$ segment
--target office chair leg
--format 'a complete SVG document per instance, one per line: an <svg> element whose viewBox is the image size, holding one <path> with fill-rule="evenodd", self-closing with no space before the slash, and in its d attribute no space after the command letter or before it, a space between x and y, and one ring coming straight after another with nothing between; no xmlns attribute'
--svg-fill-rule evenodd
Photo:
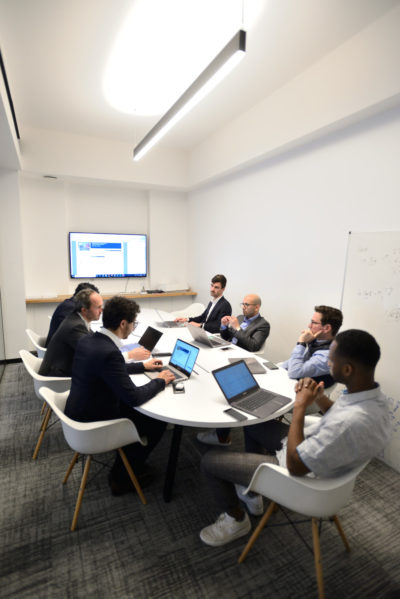
<svg viewBox="0 0 400 599"><path fill-rule="evenodd" d="M316 573L318 589L318 595L319 599L325 599L324 587L323 578L323 573L322 569L320 548L318 524L319 524L319 518L312 518L312 534L313 538L314 558Z"/></svg>
<svg viewBox="0 0 400 599"><path fill-rule="evenodd" d="M44 418L42 424L41 429L37 443L33 454L32 459L36 459L45 433L47 429L48 424L52 411L50 407L48 407Z"/></svg>
<svg viewBox="0 0 400 599"><path fill-rule="evenodd" d="M66 483L73 468L78 459L80 454L77 452L75 452L67 471L65 476L63 480L63 484L65 484Z"/></svg>
<svg viewBox="0 0 400 599"><path fill-rule="evenodd" d="M119 447L118 451L127 471L132 482L143 504L146 504L147 502L145 498L139 483L124 452L121 447L120 449Z"/></svg>
<svg viewBox="0 0 400 599"><path fill-rule="evenodd" d="M89 471L92 457L89 455L87 457L84 469L78 494L75 510L70 530L73 531L75 530L82 501L83 500L83 496L85 489Z"/></svg>
<svg viewBox="0 0 400 599"><path fill-rule="evenodd" d="M332 518L335 524L344 544L347 552L348 550L348 553L351 549L344 532L340 522L337 516L336 515Z"/></svg>
<svg viewBox="0 0 400 599"><path fill-rule="evenodd" d="M238 563L242 563L245 559L247 555L251 548L254 544L262 530L267 523L272 514L275 510L277 505L276 503L272 501L269 506L267 510L261 519L258 525L251 536L248 542L239 558Z"/></svg>

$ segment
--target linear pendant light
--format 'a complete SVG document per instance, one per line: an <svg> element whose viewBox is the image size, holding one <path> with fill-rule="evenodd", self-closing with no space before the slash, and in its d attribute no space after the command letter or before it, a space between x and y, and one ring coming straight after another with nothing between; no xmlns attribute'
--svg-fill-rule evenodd
<svg viewBox="0 0 400 599"><path fill-rule="evenodd" d="M239 30L223 49L173 105L156 124L136 146L133 151L133 158L136 162L152 147L186 114L229 73L244 56L246 45L246 32L243 30Z"/></svg>

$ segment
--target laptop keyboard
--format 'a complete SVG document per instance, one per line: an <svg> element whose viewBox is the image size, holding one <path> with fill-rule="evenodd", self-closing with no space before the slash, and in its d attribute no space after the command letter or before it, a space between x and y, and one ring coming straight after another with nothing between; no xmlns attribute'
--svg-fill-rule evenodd
<svg viewBox="0 0 400 599"><path fill-rule="evenodd" d="M261 390L248 397L243 399L236 402L238 406L241 405L245 406L248 410L254 410L264 405L266 402L275 398L275 394L264 390Z"/></svg>

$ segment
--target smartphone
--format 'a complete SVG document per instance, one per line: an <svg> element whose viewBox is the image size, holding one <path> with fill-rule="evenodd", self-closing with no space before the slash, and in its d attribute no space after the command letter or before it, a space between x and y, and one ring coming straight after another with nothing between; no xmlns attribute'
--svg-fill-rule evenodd
<svg viewBox="0 0 400 599"><path fill-rule="evenodd" d="M271 362L267 361L263 362L263 363L267 368L272 370L280 368L277 365Z"/></svg>
<svg viewBox="0 0 400 599"><path fill-rule="evenodd" d="M225 351L233 349L231 346L228 346L220 348L222 350L220 351Z"/></svg>
<svg viewBox="0 0 400 599"><path fill-rule="evenodd" d="M239 412L231 408L229 408L223 411L226 413L236 420L241 421L249 419L246 416Z"/></svg>

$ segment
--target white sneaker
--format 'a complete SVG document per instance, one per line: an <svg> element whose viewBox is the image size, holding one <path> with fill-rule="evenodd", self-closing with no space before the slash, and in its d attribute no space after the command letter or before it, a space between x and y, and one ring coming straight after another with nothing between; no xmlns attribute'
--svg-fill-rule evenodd
<svg viewBox="0 0 400 599"><path fill-rule="evenodd" d="M235 484L236 493L239 499L244 502L250 514L257 516L261 516L264 512L263 499L262 495L258 494L251 496L248 494L243 494L247 487L239 484Z"/></svg>
<svg viewBox="0 0 400 599"><path fill-rule="evenodd" d="M211 430L213 431L207 431L201 432L197 434L197 440L203 443L207 444L220 446L225 447L231 445L231 440L229 440L225 442L221 442L218 437L216 430Z"/></svg>
<svg viewBox="0 0 400 599"><path fill-rule="evenodd" d="M203 528L200 532L200 539L206 544L214 547L223 545L228 543L249 533L251 526L250 520L248 515L246 512L243 521L237 521L226 513L222 513L217 519L215 523Z"/></svg>

